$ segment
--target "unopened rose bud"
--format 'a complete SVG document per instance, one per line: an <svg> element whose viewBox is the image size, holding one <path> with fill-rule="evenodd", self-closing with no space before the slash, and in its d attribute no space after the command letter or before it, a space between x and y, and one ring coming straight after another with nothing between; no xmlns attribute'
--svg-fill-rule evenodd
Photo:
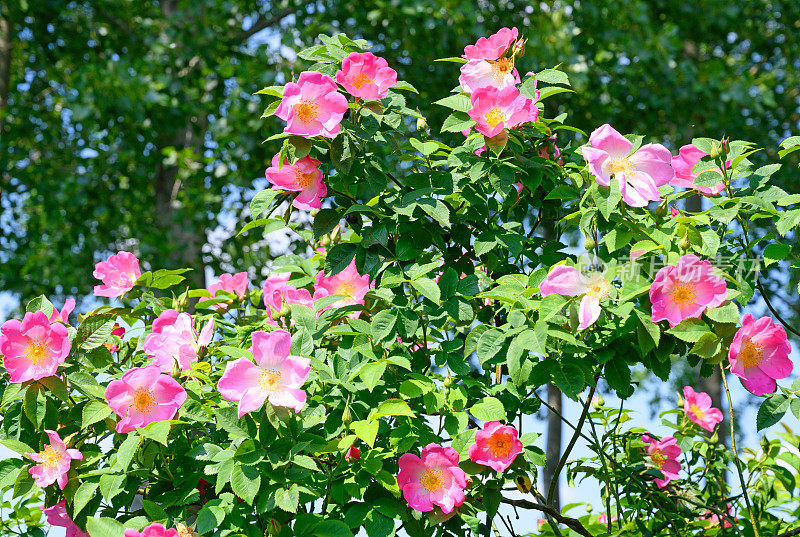
<svg viewBox="0 0 800 537"><path fill-rule="evenodd" d="M331 245L332 241L331 242L331 237L328 235L324 235L321 242L323 246L323 247L327 247Z"/></svg>
<svg viewBox="0 0 800 537"><path fill-rule="evenodd" d="M518 57L524 55L524 50L525 44L527 40L523 38L518 40L513 46L512 53L512 57L516 59Z"/></svg>
<svg viewBox="0 0 800 537"><path fill-rule="evenodd" d="M683 251L687 251L690 248L691 244L688 234L687 234L685 235L684 235L679 244L679 246Z"/></svg>
<svg viewBox="0 0 800 537"><path fill-rule="evenodd" d="M596 241L590 236L588 235L584 235L584 247L587 251L595 249L597 245Z"/></svg>
<svg viewBox="0 0 800 537"><path fill-rule="evenodd" d="M723 147L723 142L715 142L712 146L709 155L712 159L718 159L724 154L725 150Z"/></svg>
<svg viewBox="0 0 800 537"><path fill-rule="evenodd" d="M319 209L311 209L310 208L309 213L312 217L314 217L319 213Z"/></svg>
<svg viewBox="0 0 800 537"><path fill-rule="evenodd" d="M180 376L182 371L180 365L176 359L175 361L174 359L172 368L170 374L174 379L178 379Z"/></svg>
<svg viewBox="0 0 800 537"><path fill-rule="evenodd" d="M597 394L599 395L593 397L592 400L593 409L598 410L604 405L604 400L602 396L603 395Z"/></svg>
<svg viewBox="0 0 800 537"><path fill-rule="evenodd" d="M667 213L668 209L666 200L656 207L655 212L656 216L660 217L664 217Z"/></svg>
<svg viewBox="0 0 800 537"><path fill-rule="evenodd" d="M348 450L345 455L345 459L346 461L355 460L359 460L360 458L360 451L359 447L351 446Z"/></svg>
<svg viewBox="0 0 800 537"><path fill-rule="evenodd" d="M282 302L281 308L278 313L279 318L280 317L290 317L291 313L291 308L289 303L284 301L285 302Z"/></svg>
<svg viewBox="0 0 800 537"><path fill-rule="evenodd" d="M587 513L591 513L593 510L593 508L591 504L587 504L585 509Z"/></svg>
<svg viewBox="0 0 800 537"><path fill-rule="evenodd" d="M417 119L417 123L416 125L417 131L422 132L428 132L429 128L428 124L425 118L421 117Z"/></svg>
<svg viewBox="0 0 800 537"><path fill-rule="evenodd" d="M678 209L673 206L670 206L670 214L673 218L677 217L681 215L681 213Z"/></svg>
<svg viewBox="0 0 800 537"><path fill-rule="evenodd" d="M443 385L445 388L449 388L451 387L453 383L453 379L449 375L444 379L443 384Z"/></svg>
<svg viewBox="0 0 800 537"><path fill-rule="evenodd" d="M352 420L352 415L349 404L347 405L344 410L342 416L342 422L345 424L349 424Z"/></svg>

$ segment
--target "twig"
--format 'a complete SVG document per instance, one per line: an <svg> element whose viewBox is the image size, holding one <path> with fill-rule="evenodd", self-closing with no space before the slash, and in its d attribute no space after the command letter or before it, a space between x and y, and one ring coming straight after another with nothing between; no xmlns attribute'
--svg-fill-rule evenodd
<svg viewBox="0 0 800 537"><path fill-rule="evenodd" d="M579 520L563 515L553 508L553 507L522 499L512 499L503 497L501 501L504 503L529 509L536 509L548 515L560 523L564 524L577 533L586 537L594 537L582 524Z"/></svg>

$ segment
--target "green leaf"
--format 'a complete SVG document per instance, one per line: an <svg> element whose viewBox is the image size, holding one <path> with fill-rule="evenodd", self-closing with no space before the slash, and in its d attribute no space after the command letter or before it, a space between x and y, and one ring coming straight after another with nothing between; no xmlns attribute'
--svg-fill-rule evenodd
<svg viewBox="0 0 800 537"><path fill-rule="evenodd" d="M348 266L355 256L357 245L352 243L342 243L334 246L327 253L325 265L325 276L329 277L337 274L343 271Z"/></svg>
<svg viewBox="0 0 800 537"><path fill-rule="evenodd" d="M115 316L111 315L94 315L85 318L78 328L75 342L78 348L85 350L90 350L98 347L104 344L108 339L114 327L115 321Z"/></svg>
<svg viewBox="0 0 800 537"><path fill-rule="evenodd" d="M313 531L314 537L353 537L353 533L343 521L328 519L322 521Z"/></svg>
<svg viewBox="0 0 800 537"><path fill-rule="evenodd" d="M412 411L407 403L400 399L392 398L384 401L379 405L377 409L370 418L370 420L376 420L384 416L405 416L414 417L415 413Z"/></svg>
<svg viewBox="0 0 800 537"><path fill-rule="evenodd" d="M140 444L141 438L136 432L131 432L118 448L117 453L116 461L113 466L113 469L118 472L126 472Z"/></svg>
<svg viewBox="0 0 800 537"><path fill-rule="evenodd" d="M265 211L270 206L277 194L277 190L265 189L255 194L250 203L251 218L255 219Z"/></svg>
<svg viewBox="0 0 800 537"><path fill-rule="evenodd" d="M568 299L558 294L553 293L544 297L539 305L539 321L546 321L561 311Z"/></svg>
<svg viewBox="0 0 800 537"><path fill-rule="evenodd" d="M367 420L359 420L351 423L350 427L355 435L371 447L374 447L374 443L379 429L379 423L377 420L373 421Z"/></svg>
<svg viewBox="0 0 800 537"><path fill-rule="evenodd" d="M261 477L256 467L250 466L235 465L231 473L230 483L234 493L250 505L252 505L261 483Z"/></svg>
<svg viewBox="0 0 800 537"><path fill-rule="evenodd" d="M608 222L611 214L615 210L622 198L617 177L611 177L610 186L606 187L598 184L592 190L592 196L598 209Z"/></svg>
<svg viewBox="0 0 800 537"><path fill-rule="evenodd" d="M102 495L105 500L110 501L115 497L122 492L124 482L126 478L125 474L105 474L100 477L99 486Z"/></svg>
<svg viewBox="0 0 800 537"><path fill-rule="evenodd" d="M472 107L470 99L466 94L454 94L434 102L432 103L465 113L469 111Z"/></svg>
<svg viewBox="0 0 800 537"><path fill-rule="evenodd" d="M784 244L773 243L766 246L763 252L763 257L765 261L765 266L769 266L772 264L785 259L790 254L792 249L790 245Z"/></svg>
<svg viewBox="0 0 800 537"><path fill-rule="evenodd" d="M37 449L32 448L27 444L18 440L11 438L0 440L0 444L4 445L7 448L23 456L26 453L36 453Z"/></svg>
<svg viewBox="0 0 800 537"><path fill-rule="evenodd" d="M441 129L441 132L460 132L471 128L475 125L475 121L468 115L465 113L456 111L449 115L445 120Z"/></svg>
<svg viewBox="0 0 800 537"><path fill-rule="evenodd" d="M24 411L29 420L39 428L44 420L46 412L46 396L44 388L40 383L35 382L29 386L24 399Z"/></svg>
<svg viewBox="0 0 800 537"><path fill-rule="evenodd" d="M320 210L314 218L313 228L314 238L318 240L324 235L332 231L340 221L340 216L338 210L327 208L325 208Z"/></svg>
<svg viewBox="0 0 800 537"><path fill-rule="evenodd" d="M396 313L391 310L382 310L376 314L371 323L371 330L373 339L377 342L379 342L387 338L392 334L397 318Z"/></svg>
<svg viewBox="0 0 800 537"><path fill-rule="evenodd" d="M483 333L478 341L477 348L477 355L482 365L483 364L495 356L499 352L503 345L505 340L505 334L499 330L493 328Z"/></svg>
<svg viewBox="0 0 800 537"><path fill-rule="evenodd" d="M433 153L439 149L438 143L430 141L423 142L415 138L410 138L410 144L425 157Z"/></svg>
<svg viewBox="0 0 800 537"><path fill-rule="evenodd" d="M171 423L168 421L157 421L149 424L145 427L139 430L140 434L144 437L149 438L167 447L167 440L171 427Z"/></svg>
<svg viewBox="0 0 800 537"><path fill-rule="evenodd" d="M721 349L721 343L718 336L711 332L709 332L702 335L693 346L690 351L690 353L706 358L711 358L717 355Z"/></svg>
<svg viewBox="0 0 800 537"><path fill-rule="evenodd" d="M738 324L740 320L740 316L738 308L734 302L730 302L720 307L706 310L705 315L713 321L720 323Z"/></svg>
<svg viewBox="0 0 800 537"><path fill-rule="evenodd" d="M120 523L115 520L108 518L100 518L88 517L86 523L86 527L87 531L91 537L122 537L126 528Z"/></svg>
<svg viewBox="0 0 800 537"><path fill-rule="evenodd" d="M503 404L496 397L485 397L478 403L472 406L468 411L476 418L483 421L494 421L492 420L502 421L506 421L506 413Z"/></svg>
<svg viewBox="0 0 800 537"><path fill-rule="evenodd" d="M299 502L299 492L297 484L292 484L288 489L280 488L275 491L275 502L276 506L290 513L296 513Z"/></svg>
<svg viewBox="0 0 800 537"><path fill-rule="evenodd" d="M287 140L290 146L289 152L292 158L290 160L294 162L308 155L312 147L312 142L307 138L296 135L291 135Z"/></svg>
<svg viewBox="0 0 800 537"><path fill-rule="evenodd" d="M630 368L624 357L617 355L606 363L604 367L605 378L609 386L616 391L619 397L624 399L630 396L633 392L633 388L631 384L631 375Z"/></svg>
<svg viewBox="0 0 800 537"><path fill-rule="evenodd" d="M54 311L54 305L43 295L41 295L29 301L26 306L26 312L32 312L41 311L45 313L49 318Z"/></svg>
<svg viewBox="0 0 800 537"><path fill-rule="evenodd" d="M787 396L781 394L777 394L765 399L760 406L757 415L756 423L758 431L774 425L780 421L789 407L790 402Z"/></svg>
<svg viewBox="0 0 800 537"><path fill-rule="evenodd" d="M573 399L576 399L578 394L582 391L585 385L585 381L582 369L575 362L564 360L562 361L555 361L551 369L551 375L552 381L564 394Z"/></svg>
<svg viewBox="0 0 800 537"><path fill-rule="evenodd" d="M547 327L546 321L538 321L533 329L528 329L519 334L516 339L517 344L522 348L542 355L546 355Z"/></svg>
<svg viewBox="0 0 800 537"><path fill-rule="evenodd" d="M366 385L369 391L372 392L384 373L386 368L386 362L372 362L364 365L359 372L359 376Z"/></svg>
<svg viewBox="0 0 800 537"><path fill-rule="evenodd" d="M170 517L167 513L163 508L163 507L152 501L146 499L142 499L142 505L144 510L148 516L151 521L165 521Z"/></svg>
<svg viewBox="0 0 800 537"><path fill-rule="evenodd" d="M93 497L99 485L97 482L84 481L75 492L73 500L73 516L77 516Z"/></svg>
<svg viewBox="0 0 800 537"><path fill-rule="evenodd" d="M710 332L709 328L701 319L689 318L682 321L674 327L667 330L667 333L671 334L683 341L692 343L696 342L706 333Z"/></svg>
<svg viewBox="0 0 800 537"><path fill-rule="evenodd" d="M562 71L554 69L546 69L534 75L536 80L550 84L557 84L570 85L569 78L567 74Z"/></svg>
<svg viewBox="0 0 800 537"><path fill-rule="evenodd" d="M83 407L82 414L82 420L81 425L84 430L89 426L104 419L109 416L112 412L107 403L94 400L95 401L90 401Z"/></svg>
<svg viewBox="0 0 800 537"><path fill-rule="evenodd" d="M411 282L411 285L416 291L435 304L439 304L441 295L439 287L435 282L428 278L420 278Z"/></svg>

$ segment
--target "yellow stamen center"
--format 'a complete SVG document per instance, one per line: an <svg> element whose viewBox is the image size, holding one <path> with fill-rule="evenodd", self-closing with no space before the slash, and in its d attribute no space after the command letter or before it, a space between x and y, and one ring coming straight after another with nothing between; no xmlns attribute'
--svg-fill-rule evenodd
<svg viewBox="0 0 800 537"><path fill-rule="evenodd" d="M316 176L315 172L310 173L306 173L302 172L299 168L296 168L295 173L296 180L298 188L304 189L310 185L314 180Z"/></svg>
<svg viewBox="0 0 800 537"><path fill-rule="evenodd" d="M611 288L611 284L603 278L597 280L589 285L586 292L588 295L593 297L599 300L608 296L610 292Z"/></svg>
<svg viewBox="0 0 800 537"><path fill-rule="evenodd" d="M445 485L445 479L443 471L441 468L427 468L421 477L420 482L422 486L428 493L432 494L441 491Z"/></svg>
<svg viewBox="0 0 800 537"><path fill-rule="evenodd" d="M763 359L763 345L756 343L749 339L746 339L744 344L740 351L738 358L741 361L744 368L748 369L759 366Z"/></svg>
<svg viewBox="0 0 800 537"><path fill-rule="evenodd" d="M699 419L703 419L705 416L705 411L699 408L700 407L696 404L691 404L690 407L690 411Z"/></svg>
<svg viewBox="0 0 800 537"><path fill-rule="evenodd" d="M24 356L30 361L33 366L38 366L43 362L49 359L50 355L50 351L45 340L35 339L30 341L25 345Z"/></svg>
<svg viewBox="0 0 800 537"><path fill-rule="evenodd" d="M672 300L680 309L694 304L696 297L696 290L694 284L688 282L679 281L675 283L673 288L670 293Z"/></svg>
<svg viewBox="0 0 800 537"><path fill-rule="evenodd" d="M504 458L508 456L512 446L512 441L509 435L503 434L495 434L487 440L488 449L494 458Z"/></svg>
<svg viewBox="0 0 800 537"><path fill-rule="evenodd" d="M258 374L258 387L264 391L271 392L278 390L281 384L281 380L282 376L281 372L271 369L263 370Z"/></svg>
<svg viewBox="0 0 800 537"><path fill-rule="evenodd" d="M650 454L651 459L655 465L659 468L661 468L667 460L667 458L664 454L659 451L661 450L655 450Z"/></svg>
<svg viewBox="0 0 800 537"><path fill-rule="evenodd" d="M351 82L353 86L357 89L364 85L368 83L374 83L374 78L365 73L360 73L354 77Z"/></svg>
<svg viewBox="0 0 800 537"><path fill-rule="evenodd" d="M294 106L294 113L301 122L306 123L310 123L316 121L318 118L318 110L319 106L316 102L308 100L303 100Z"/></svg>
<svg viewBox="0 0 800 537"><path fill-rule="evenodd" d="M494 79L499 81L503 79L506 75L512 71L513 67L513 63L507 58L501 58L491 64L492 75Z"/></svg>
<svg viewBox="0 0 800 537"><path fill-rule="evenodd" d="M154 394L151 388L144 387L139 387L134 390L133 399L132 407L142 414L147 414L151 412L156 405Z"/></svg>
<svg viewBox="0 0 800 537"><path fill-rule="evenodd" d="M627 177L633 175L636 170L635 167L628 157L617 156L611 159L609 166L611 173L615 174L623 173Z"/></svg>
<svg viewBox="0 0 800 537"><path fill-rule="evenodd" d="M346 282L339 284L336 294L344 295L348 297L353 298L355 291L355 285L350 282Z"/></svg>
<svg viewBox="0 0 800 537"><path fill-rule="evenodd" d="M488 126L493 128L500 123L508 120L508 114L501 109L496 107L488 109L485 113L484 118Z"/></svg>
<svg viewBox="0 0 800 537"><path fill-rule="evenodd" d="M60 453L50 445L46 445L43 450L39 454L42 460L41 464L45 467L49 468L53 468L57 466L61 463L62 457Z"/></svg>

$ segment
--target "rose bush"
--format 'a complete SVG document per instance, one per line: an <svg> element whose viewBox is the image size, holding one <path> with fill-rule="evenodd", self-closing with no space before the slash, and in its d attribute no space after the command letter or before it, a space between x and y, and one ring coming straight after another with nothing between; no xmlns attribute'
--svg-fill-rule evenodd
<svg viewBox="0 0 800 537"><path fill-rule="evenodd" d="M675 363L685 362L707 376L716 368L732 371L753 394L763 397L756 424L730 423L757 430L778 422L788 410L800 418L800 383L783 381L793 372L787 330L757 269L781 262L800 268L796 246L800 198L768 183L779 163L754 169L747 157L758 149L745 141L696 138L675 157L665 146L602 125L589 135L568 125L566 112L549 116L558 95L570 91L566 74L549 68L520 77L516 68L525 48L517 29L504 29L446 60L462 64L459 88L433 104L453 110L435 138L412 97L415 90L361 42L337 34L298 54L308 65L297 81L258 92L269 100L264 116L283 120L282 149L265 168L272 188L256 193L243 231L289 229L304 242L298 252L277 257L265 282L227 273L207 289L187 288L182 270L141 270L135 254L121 251L96 265L97 296L120 297L70 322L68 306L59 313L44 296L30 301L24 318L3 323L0 349L3 355L2 443L22 456L1 462L0 485L24 501L44 487L43 512L73 535L108 536L353 536L363 528L367 535L489 535L516 522L497 513L501 503L540 518L543 535L710 535L732 530L748 536L788 534L797 526L798 438L788 429L756 450L727 449L714 433L722 417L704 394L685 389L686 403L662 414L673 435L660 438L637 426L623 403L638 389L632 371L647 371L666 382ZM538 475L546 457L521 419L548 405L538 390L551 382L583 407L555 473L599 483L605 512L572 516L553 507L553 488L539 492ZM703 194L708 208L698 212L672 210L687 197ZM624 406L609 409L595 395L599 389L616 392ZM581 437L595 455L578 459L570 452ZM764 300L774 317L753 318L755 301ZM377 146L391 146L393 161L374 156ZM800 139L788 139L781 155L800 147Z"/></svg>

